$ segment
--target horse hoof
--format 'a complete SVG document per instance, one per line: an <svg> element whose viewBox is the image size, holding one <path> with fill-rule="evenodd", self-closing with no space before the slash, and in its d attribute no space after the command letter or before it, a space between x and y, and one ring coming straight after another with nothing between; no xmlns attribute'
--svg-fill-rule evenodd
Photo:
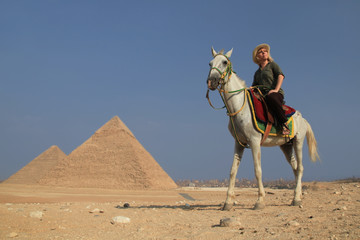
<svg viewBox="0 0 360 240"><path fill-rule="evenodd" d="M302 204L301 200L293 200L291 205L294 206L301 206Z"/></svg>
<svg viewBox="0 0 360 240"><path fill-rule="evenodd" d="M224 204L224 206L222 208L223 211L228 211L232 209L232 205L230 204Z"/></svg>
<svg viewBox="0 0 360 240"><path fill-rule="evenodd" d="M260 210L265 208L265 204L263 203L257 202L254 206L254 208L252 209L256 210Z"/></svg>

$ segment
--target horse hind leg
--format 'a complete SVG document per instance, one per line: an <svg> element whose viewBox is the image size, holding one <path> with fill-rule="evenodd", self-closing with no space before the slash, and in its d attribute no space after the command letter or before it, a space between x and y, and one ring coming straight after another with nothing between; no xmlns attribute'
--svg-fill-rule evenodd
<svg viewBox="0 0 360 240"><path fill-rule="evenodd" d="M294 194L294 198L291 205L296 206L302 205L301 204L301 197L300 199L301 193L301 181L302 173L299 179L299 170L302 169L302 164L301 159L299 163L298 161L298 157L295 157L294 150L294 145L291 145L285 144L281 146L280 147L284 154L287 161L290 165L293 171L295 179L296 185ZM298 152L296 155L298 156ZM300 184L299 182L300 179Z"/></svg>
<svg viewBox="0 0 360 240"><path fill-rule="evenodd" d="M287 161L290 165L291 166L295 177L296 177L297 163L297 161L295 157L293 149L293 145L283 144L285 145L280 146L280 147L284 154Z"/></svg>
<svg viewBox="0 0 360 240"><path fill-rule="evenodd" d="M303 167L302 158L303 160L303 150L302 152L304 142L300 140L296 140L298 141L294 141L294 147L297 163L297 168L295 172L296 173L295 176L296 183L294 199L292 203L293 206L300 206L301 204L302 189L302 185Z"/></svg>

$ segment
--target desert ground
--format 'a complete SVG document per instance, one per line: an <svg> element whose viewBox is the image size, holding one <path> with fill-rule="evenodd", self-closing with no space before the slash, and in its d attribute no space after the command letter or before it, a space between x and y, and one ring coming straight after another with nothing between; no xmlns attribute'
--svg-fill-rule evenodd
<svg viewBox="0 0 360 240"><path fill-rule="evenodd" d="M360 239L360 182L312 182L303 184L303 201L300 207L289 206L293 195L293 189L266 189L266 208L262 210L251 210L257 198L257 188L240 188L236 190L236 204L231 211L220 211L221 205L225 201L226 188L181 188L165 191L125 191L110 189L74 188L49 187L36 185L0 184L0 239L139 239L298 239ZM118 216L126 217L124 223L116 222Z"/></svg>

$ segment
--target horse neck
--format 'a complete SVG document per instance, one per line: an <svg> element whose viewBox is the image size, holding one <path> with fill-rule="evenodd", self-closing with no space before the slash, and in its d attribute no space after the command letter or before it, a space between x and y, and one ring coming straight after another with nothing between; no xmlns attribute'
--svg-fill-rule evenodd
<svg viewBox="0 0 360 240"><path fill-rule="evenodd" d="M227 92L236 91L242 89L246 89L246 86L245 81L241 80L234 72L231 77L228 81L224 86L224 91L225 91L224 95L227 102L228 107L230 108L229 111L231 112L235 112L241 108L244 102L245 92L246 91L241 91L233 93L229 93Z"/></svg>
<svg viewBox="0 0 360 240"><path fill-rule="evenodd" d="M234 72L231 75L231 77L225 85L225 87L224 87L226 91L232 91L244 88L246 88L246 84L244 80L240 79Z"/></svg>

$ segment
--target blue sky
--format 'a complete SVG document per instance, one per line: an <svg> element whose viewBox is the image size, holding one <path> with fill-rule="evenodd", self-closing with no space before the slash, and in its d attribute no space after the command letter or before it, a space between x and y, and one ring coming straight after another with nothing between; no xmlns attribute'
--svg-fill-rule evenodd
<svg viewBox="0 0 360 240"><path fill-rule="evenodd" d="M206 84L212 45L217 50L235 48L231 60L238 75L250 85L257 66L251 61L251 53L256 45L265 42L271 45L271 54L286 75L283 87L285 91L287 104L299 110L312 126L316 136L322 161L318 163L311 163L304 148L304 181L329 180L355 176L360 177L360 161L358 153L360 131L357 125L360 119L357 95L360 84L358 71L360 62L357 50L360 39L360 1L312 1L178 1L104 1L86 0L18 1L2 0L0 4L0 172L0 179L5 179L16 172L52 145L58 145L67 155L90 137L94 132L114 116L118 115L163 168L175 179L200 179L227 178L231 166L234 142L227 129L228 118L224 111L214 111L205 100ZM279 148L263 148L262 161L264 179L293 178L291 169ZM237 178L255 178L250 150L246 150ZM215 104L222 106L218 94L214 92L210 95Z"/></svg>

